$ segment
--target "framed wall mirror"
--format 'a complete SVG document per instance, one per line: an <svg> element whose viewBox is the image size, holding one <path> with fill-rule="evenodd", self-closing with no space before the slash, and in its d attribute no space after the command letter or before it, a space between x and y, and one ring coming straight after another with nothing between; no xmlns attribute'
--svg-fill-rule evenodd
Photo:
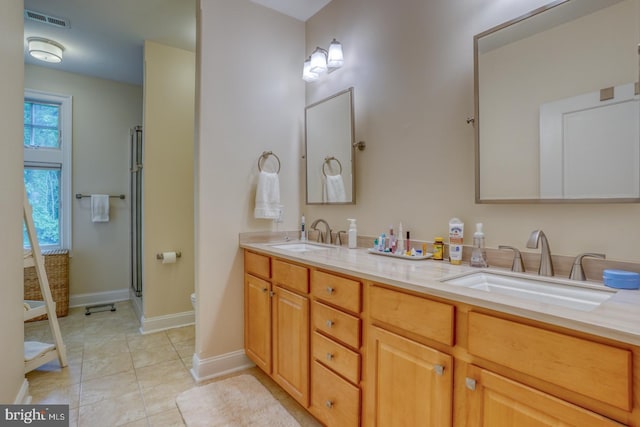
<svg viewBox="0 0 640 427"><path fill-rule="evenodd" d="M513 203L640 202L640 97L639 92L640 0L559 0L475 36L474 41L475 87L476 175L476 203Z"/></svg>
<svg viewBox="0 0 640 427"><path fill-rule="evenodd" d="M320 101L305 107L306 182L306 204L355 204L355 174L353 100L353 88L349 88Z"/></svg>

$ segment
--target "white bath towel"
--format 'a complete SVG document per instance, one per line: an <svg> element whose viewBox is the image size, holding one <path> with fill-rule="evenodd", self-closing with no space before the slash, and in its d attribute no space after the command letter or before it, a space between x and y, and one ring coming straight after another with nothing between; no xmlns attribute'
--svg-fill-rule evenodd
<svg viewBox="0 0 640 427"><path fill-rule="evenodd" d="M91 212L92 222L109 222L109 196L102 194L91 194Z"/></svg>
<svg viewBox="0 0 640 427"><path fill-rule="evenodd" d="M278 219L282 214L282 206L280 203L280 191L278 174L269 172L261 171L259 175L256 193L254 216L258 219Z"/></svg>
<svg viewBox="0 0 640 427"><path fill-rule="evenodd" d="M327 175L325 178L326 202L346 202L346 193L343 180L342 175Z"/></svg>

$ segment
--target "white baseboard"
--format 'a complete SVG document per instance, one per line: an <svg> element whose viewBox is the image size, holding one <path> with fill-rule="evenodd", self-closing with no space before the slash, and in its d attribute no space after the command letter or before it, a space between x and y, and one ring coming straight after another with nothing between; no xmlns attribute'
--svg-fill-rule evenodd
<svg viewBox="0 0 640 427"><path fill-rule="evenodd" d="M146 334L179 327L195 324L195 311L191 310L186 312L176 313L167 315L145 318L143 315L140 319L140 330L141 334Z"/></svg>
<svg viewBox="0 0 640 427"><path fill-rule="evenodd" d="M195 353L193 356L191 374L197 383L245 369L255 366L253 362L248 358L243 350L240 350L205 359L200 359Z"/></svg>
<svg viewBox="0 0 640 427"><path fill-rule="evenodd" d="M16 397L14 401L14 404L19 404L26 405L31 403L32 399L32 398L29 394L29 384L26 378L25 378Z"/></svg>
<svg viewBox="0 0 640 427"><path fill-rule="evenodd" d="M70 295L69 302L69 307L81 307L93 305L106 304L129 300L129 288L125 288L112 291Z"/></svg>

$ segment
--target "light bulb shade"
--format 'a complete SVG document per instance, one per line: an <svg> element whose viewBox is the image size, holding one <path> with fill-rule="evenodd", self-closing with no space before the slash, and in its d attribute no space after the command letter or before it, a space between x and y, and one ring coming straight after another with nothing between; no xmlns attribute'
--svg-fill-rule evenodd
<svg viewBox="0 0 640 427"><path fill-rule="evenodd" d="M53 41L47 39L34 37L28 39L28 48L30 56L43 61L53 63L60 63L62 59L63 46Z"/></svg>
<svg viewBox="0 0 640 427"><path fill-rule="evenodd" d="M311 56L310 65L310 71L314 73L319 74L323 73L327 71L327 52L321 48L317 47L314 51Z"/></svg>
<svg viewBox="0 0 640 427"><path fill-rule="evenodd" d="M319 76L315 73L311 72L311 61L309 57L304 63L303 70L303 80L307 82L312 82L317 80Z"/></svg>
<svg viewBox="0 0 640 427"><path fill-rule="evenodd" d="M343 66L344 60L342 48L342 45L334 38L329 47L328 53L327 64L329 68L339 68Z"/></svg>

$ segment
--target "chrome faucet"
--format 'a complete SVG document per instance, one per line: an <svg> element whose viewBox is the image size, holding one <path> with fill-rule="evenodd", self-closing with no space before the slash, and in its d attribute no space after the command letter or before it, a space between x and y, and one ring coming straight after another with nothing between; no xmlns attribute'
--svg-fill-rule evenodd
<svg viewBox="0 0 640 427"><path fill-rule="evenodd" d="M540 241L542 242L540 259L540 263L538 271L538 274L544 276L553 276L554 272L552 260L549 246L548 241L545 235L542 230L534 230L531 234L526 244L527 248L535 249L538 248L538 244Z"/></svg>
<svg viewBox="0 0 640 427"><path fill-rule="evenodd" d="M333 243L331 229L327 221L323 219L317 219L311 224L310 229L313 230L317 230L318 234L317 241L323 243ZM319 223L324 224L325 228L325 236L316 228Z"/></svg>

